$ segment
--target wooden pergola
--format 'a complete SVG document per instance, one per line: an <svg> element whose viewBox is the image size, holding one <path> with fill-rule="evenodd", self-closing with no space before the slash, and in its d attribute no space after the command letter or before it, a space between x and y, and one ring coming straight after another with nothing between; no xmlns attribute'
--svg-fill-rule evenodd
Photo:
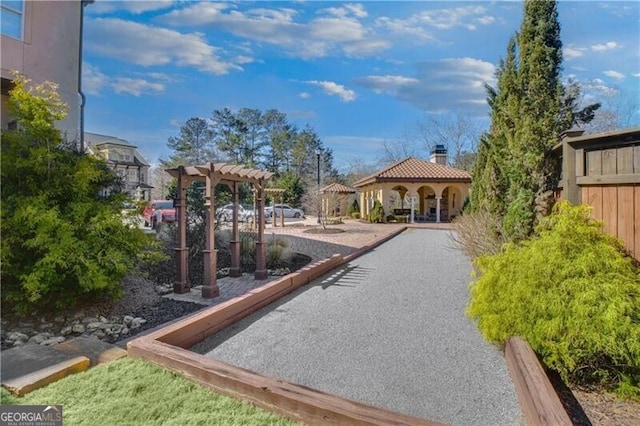
<svg viewBox="0 0 640 426"><path fill-rule="evenodd" d="M320 190L321 196L321 211L323 216L328 217L330 212L331 212L334 217L337 209L341 214L345 213L347 209L348 199L352 194L356 194L357 191L353 188L337 183L333 183L326 186Z"/></svg>
<svg viewBox="0 0 640 426"><path fill-rule="evenodd" d="M193 182L205 182L205 205L207 213L205 233L206 237L204 256L204 281L202 289L202 298L213 298L219 296L219 289L216 278L217 262L217 251L215 247L214 227L215 215L215 204L214 189L217 184L225 184L231 189L234 208L233 220L232 237L230 244L231 258L230 276L235 277L241 276L240 255L240 239L238 222L239 191L237 186L241 183L248 183L253 184L256 196L257 209L256 218L258 225L258 239L256 243L256 269L253 277L259 280L266 279L268 274L266 267L266 246L264 240L264 184L266 180L270 179L273 173L255 169L246 168L242 165L212 162L204 165L188 166L182 166L165 170L178 180L175 203L178 227L177 245L175 249L177 253L177 277L174 287L174 293L185 293L191 291L188 281L188 248L186 242L187 225L186 220L186 209L187 205L186 194L188 186Z"/></svg>
<svg viewBox="0 0 640 426"><path fill-rule="evenodd" d="M265 188L264 191L266 194L270 195L274 198L279 195L279 201L281 205L284 204L284 192L287 190L280 188ZM273 211L273 227L277 227L277 218L275 208ZM285 227L284 213L280 215L281 221L281 227Z"/></svg>

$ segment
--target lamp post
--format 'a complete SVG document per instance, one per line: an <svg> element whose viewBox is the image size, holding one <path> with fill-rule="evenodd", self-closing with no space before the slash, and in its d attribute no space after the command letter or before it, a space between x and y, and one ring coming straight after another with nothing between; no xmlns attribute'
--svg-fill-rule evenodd
<svg viewBox="0 0 640 426"><path fill-rule="evenodd" d="M320 224L321 222L321 207L320 202L321 204L320 193L320 161L321 151L320 149L316 149L317 165L317 194L318 214L317 223Z"/></svg>

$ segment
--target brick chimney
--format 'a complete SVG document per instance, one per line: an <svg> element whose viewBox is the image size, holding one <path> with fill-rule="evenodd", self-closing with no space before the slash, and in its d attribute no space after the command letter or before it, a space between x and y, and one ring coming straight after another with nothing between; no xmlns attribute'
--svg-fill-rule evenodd
<svg viewBox="0 0 640 426"><path fill-rule="evenodd" d="M445 146L438 144L431 150L430 157L430 162L447 166L447 150Z"/></svg>

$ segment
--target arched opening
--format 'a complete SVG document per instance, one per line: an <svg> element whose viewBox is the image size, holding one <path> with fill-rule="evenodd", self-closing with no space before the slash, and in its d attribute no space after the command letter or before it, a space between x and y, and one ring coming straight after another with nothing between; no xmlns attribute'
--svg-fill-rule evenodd
<svg viewBox="0 0 640 426"><path fill-rule="evenodd" d="M435 190L430 186L426 185L418 188L419 207L416 216L416 221L436 221L436 209L437 203Z"/></svg>
<svg viewBox="0 0 640 426"><path fill-rule="evenodd" d="M457 186L451 185L444 189L441 202L441 221L449 221L460 215L462 209L463 201L461 190Z"/></svg>
<svg viewBox="0 0 640 426"><path fill-rule="evenodd" d="M401 185L397 185L392 188L389 197L389 213L396 215L408 215L410 210L410 205L406 199L406 195L409 189Z"/></svg>

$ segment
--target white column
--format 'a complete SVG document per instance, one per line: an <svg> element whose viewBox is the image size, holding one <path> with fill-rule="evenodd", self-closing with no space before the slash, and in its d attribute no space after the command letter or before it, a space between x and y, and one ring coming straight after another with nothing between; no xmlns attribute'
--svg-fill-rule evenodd
<svg viewBox="0 0 640 426"><path fill-rule="evenodd" d="M410 223L414 223L414 207L416 199L416 197L412 196L409 198L410 202Z"/></svg>
<svg viewBox="0 0 640 426"><path fill-rule="evenodd" d="M437 196L436 199L436 222L439 223L440 223L440 202L442 197L441 196Z"/></svg>

